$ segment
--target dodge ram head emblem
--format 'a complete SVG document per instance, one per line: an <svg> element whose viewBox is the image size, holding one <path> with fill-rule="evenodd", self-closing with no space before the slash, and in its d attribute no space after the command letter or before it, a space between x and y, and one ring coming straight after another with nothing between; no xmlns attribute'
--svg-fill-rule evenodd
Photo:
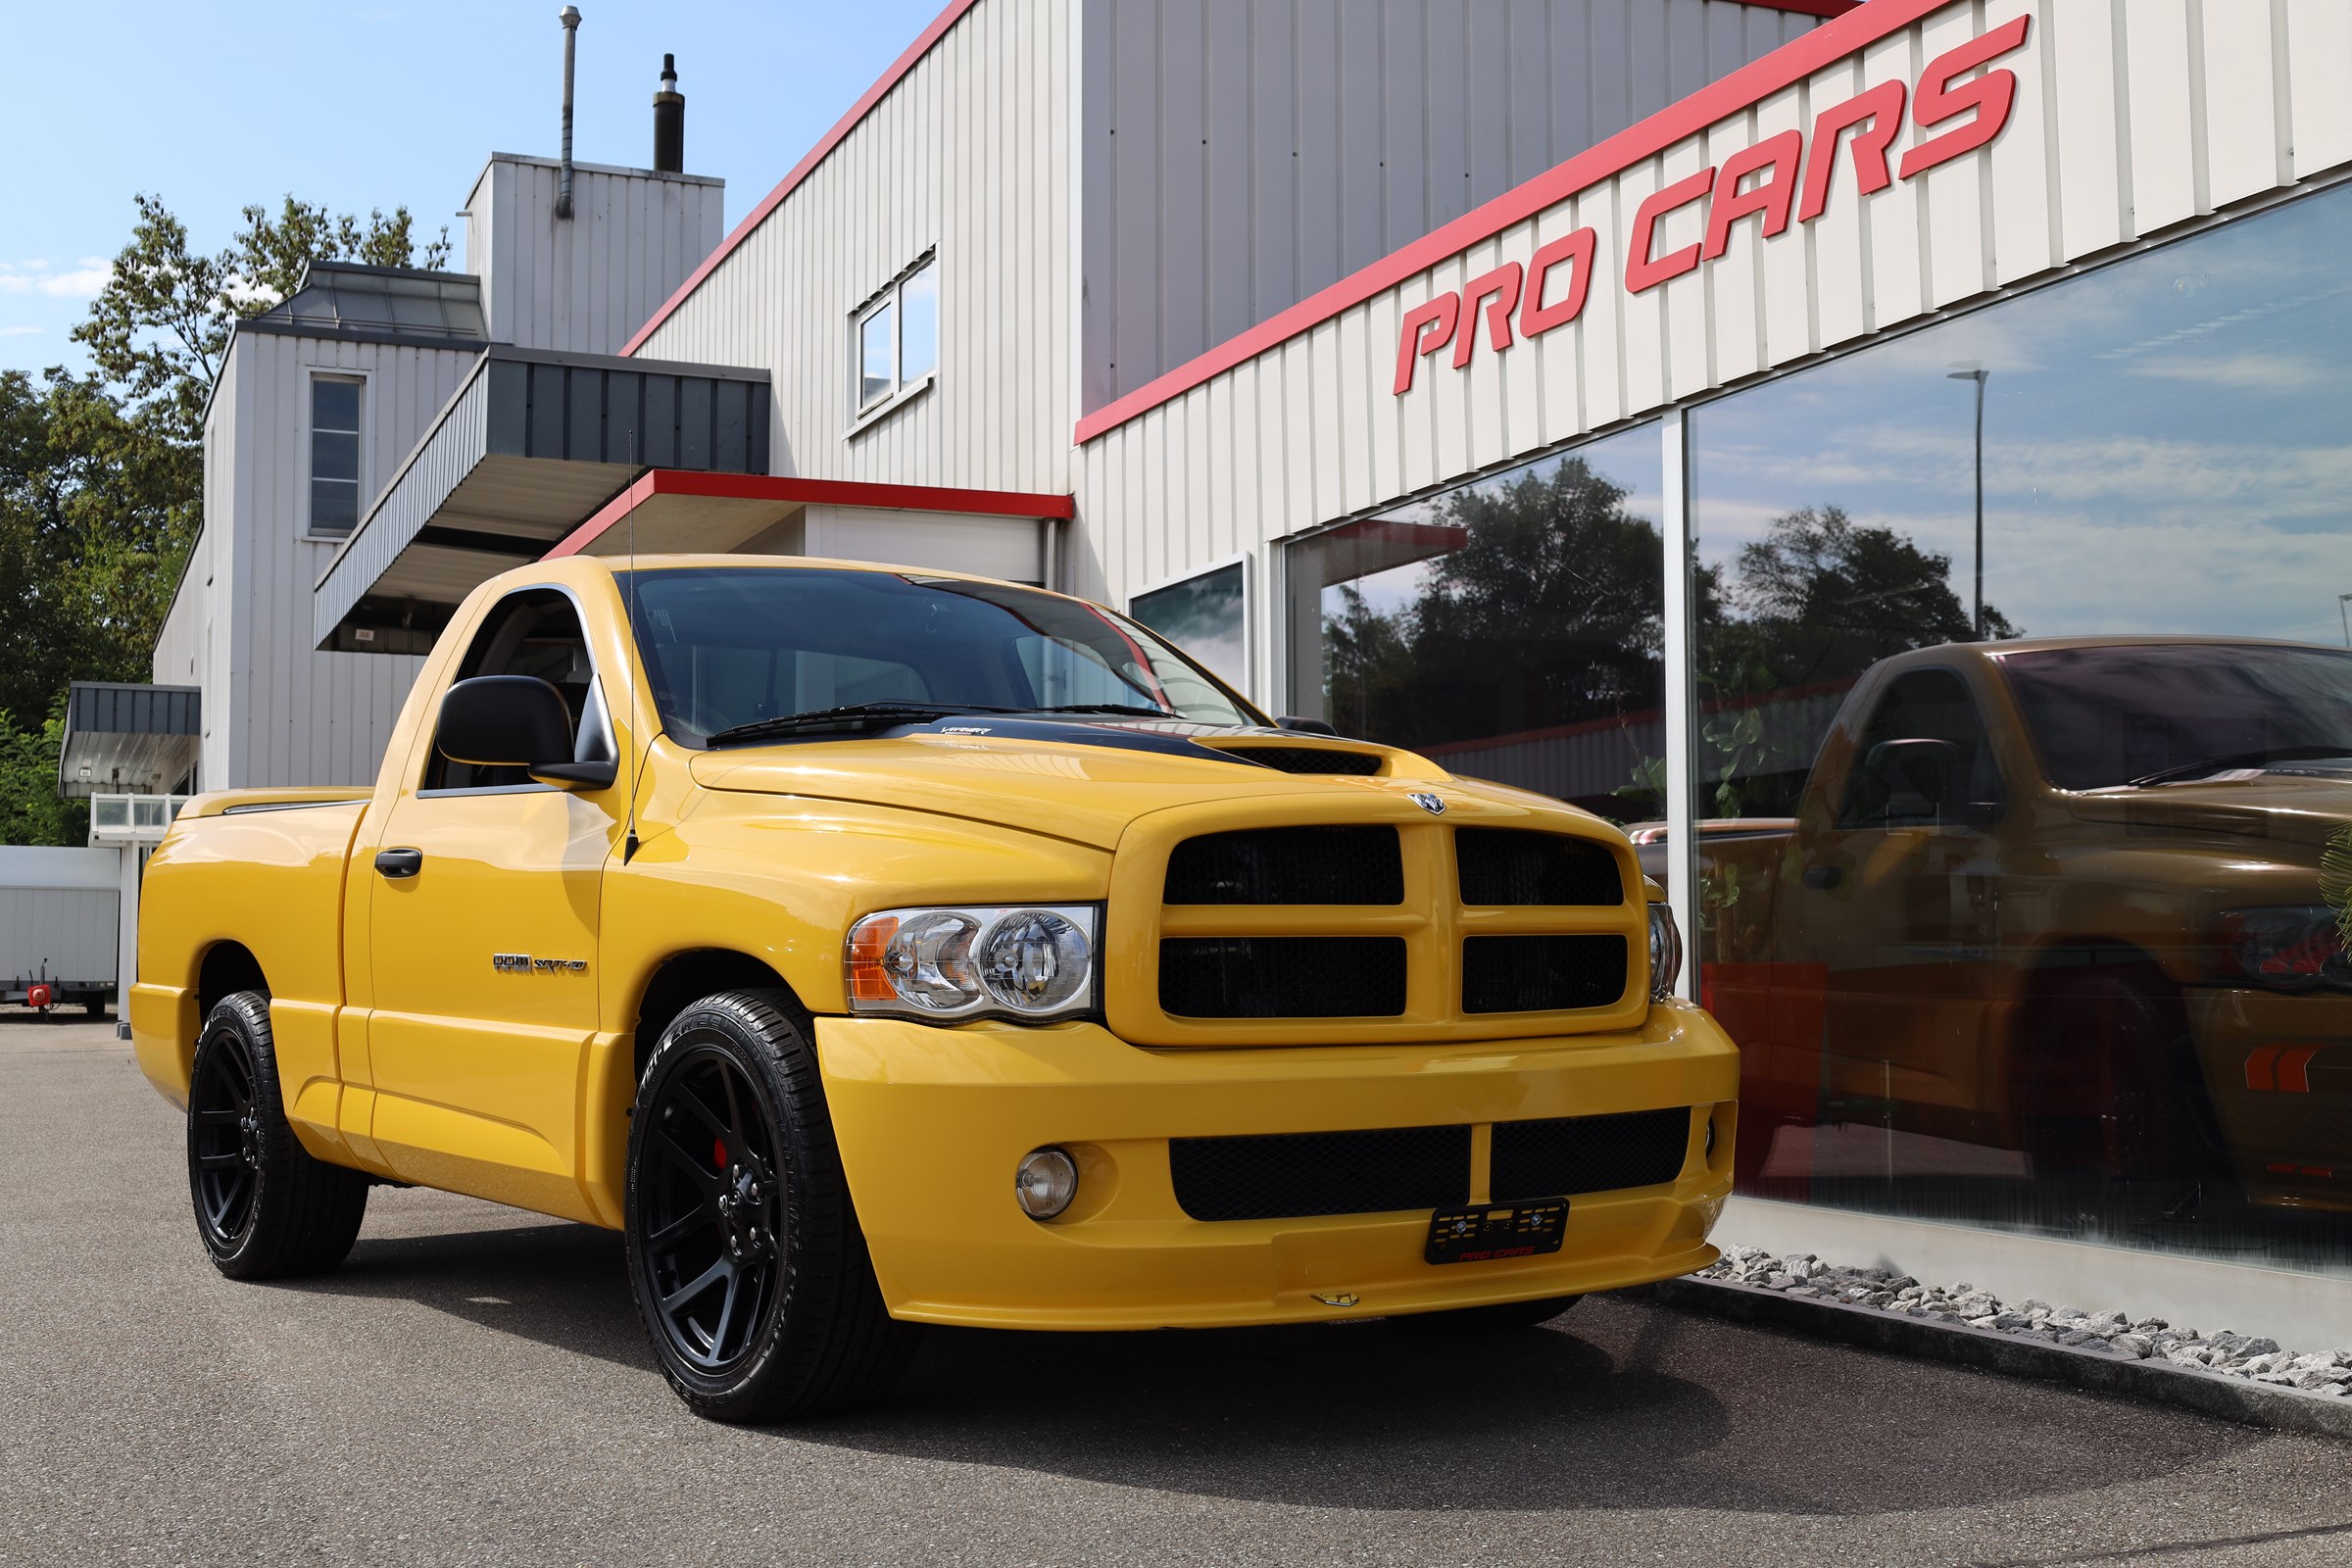
<svg viewBox="0 0 2352 1568"><path fill-rule="evenodd" d="M1443 814L1446 808L1446 803L1443 798L1434 793L1424 792L1413 792L1407 797L1425 810L1434 815Z"/></svg>

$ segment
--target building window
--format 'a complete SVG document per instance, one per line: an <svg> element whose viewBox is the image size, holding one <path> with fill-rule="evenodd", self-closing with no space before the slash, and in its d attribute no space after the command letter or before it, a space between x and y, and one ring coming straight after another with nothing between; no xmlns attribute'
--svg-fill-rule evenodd
<svg viewBox="0 0 2352 1568"><path fill-rule="evenodd" d="M321 375L313 377L311 400L311 485L309 532L315 536L345 537L355 528L359 517L361 450L360 434L364 382L356 378Z"/></svg>
<svg viewBox="0 0 2352 1568"><path fill-rule="evenodd" d="M858 308L853 319L851 379L855 417L861 421L929 384L938 367L938 270L935 256L926 256Z"/></svg>
<svg viewBox="0 0 2352 1568"><path fill-rule="evenodd" d="M1237 690L1247 690L1249 679L1245 561L1236 560L1193 576L1138 594L1130 600L1129 611L1134 617L1163 635Z"/></svg>
<svg viewBox="0 0 2352 1568"><path fill-rule="evenodd" d="M1430 756L1449 770L1546 793L1625 823L1663 815L1663 447L1653 422L1313 535L1291 545L1285 574L1290 713L1328 720L1343 734L1402 746Z"/></svg>
<svg viewBox="0 0 2352 1568"><path fill-rule="evenodd" d="M1753 1195L2332 1273L2352 1272L2352 1146L2341 1107L2352 1093L2352 963L2343 937L2352 900L2323 858L2352 851L2352 534L2342 495L2352 439L2352 306L2339 262L2352 240L2352 190L2285 204L1710 402L1690 413L1693 659L1699 992L1743 1050L1738 1175Z"/></svg>

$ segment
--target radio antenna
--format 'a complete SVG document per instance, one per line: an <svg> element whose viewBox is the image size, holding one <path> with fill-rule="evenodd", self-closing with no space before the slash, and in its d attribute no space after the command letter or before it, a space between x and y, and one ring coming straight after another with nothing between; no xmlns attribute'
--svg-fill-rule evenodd
<svg viewBox="0 0 2352 1568"><path fill-rule="evenodd" d="M626 646L636 657L628 666L629 785L622 854L623 865L629 863L640 845L634 816L638 784L641 738L638 726L638 685L637 666L645 658L635 615L636 573L634 536L634 504L630 505L627 514L628 539L627 569L624 579L624 615L627 633ZM632 422L627 431L629 463L633 472L637 465L637 433Z"/></svg>

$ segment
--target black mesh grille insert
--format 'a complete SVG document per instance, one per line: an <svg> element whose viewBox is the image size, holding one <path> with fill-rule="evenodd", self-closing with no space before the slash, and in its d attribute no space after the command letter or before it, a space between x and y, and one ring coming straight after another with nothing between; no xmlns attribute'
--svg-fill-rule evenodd
<svg viewBox="0 0 2352 1568"><path fill-rule="evenodd" d="M1203 1018L1361 1017L1396 1016L1403 1011L1406 993L1406 946L1399 937L1163 938L1160 956L1159 1002L1167 1014Z"/></svg>
<svg viewBox="0 0 2352 1568"><path fill-rule="evenodd" d="M1467 1126L1428 1127L1286 1135L1170 1140L1170 1156L1175 1195L1185 1213L1198 1220L1228 1220L1380 1212L1458 1206L1468 1201L1471 1129Z"/></svg>
<svg viewBox="0 0 2352 1568"><path fill-rule="evenodd" d="M1494 1201L1597 1193L1672 1182L1682 1172L1689 1144L1691 1113L1687 1106L1630 1113L1496 1123L1493 1130L1491 1189Z"/></svg>
<svg viewBox="0 0 2352 1568"><path fill-rule="evenodd" d="M1320 748L1269 746L1237 747L1223 748L1230 755L1282 771L1304 774L1336 774L1369 776L1379 772L1383 760L1378 754Z"/></svg>
<svg viewBox="0 0 2352 1568"><path fill-rule="evenodd" d="M1179 843L1170 858L1163 898L1170 905L1398 905L1404 899L1398 835L1395 827L1333 825L1235 831L1198 837Z"/></svg>
<svg viewBox="0 0 2352 1568"><path fill-rule="evenodd" d="M1628 946L1625 937L1615 934L1480 936L1467 938L1463 943L1462 1008L1465 1014L1576 1009L1609 1005L1622 998L1627 981Z"/></svg>
<svg viewBox="0 0 2352 1568"><path fill-rule="evenodd" d="M1606 847L1596 842L1562 835L1515 829L1463 827L1454 833L1458 882L1461 903L1471 906L1619 906L1625 901L1618 862Z"/></svg>

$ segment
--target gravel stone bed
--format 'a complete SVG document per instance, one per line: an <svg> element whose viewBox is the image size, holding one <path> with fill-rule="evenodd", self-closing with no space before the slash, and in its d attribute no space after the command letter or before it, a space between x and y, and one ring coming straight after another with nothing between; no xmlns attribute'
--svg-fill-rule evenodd
<svg viewBox="0 0 2352 1568"><path fill-rule="evenodd" d="M1729 1246L1718 1262L1699 1272L1697 1278L1726 1280L1786 1294L1992 1331L2135 1359L2156 1359L2326 1396L2352 1398L2352 1348L2303 1353L2283 1348L2274 1339L2223 1329L2209 1334L2153 1317L2134 1319L2123 1310L2092 1310L2030 1299L2010 1304L1964 1282L1950 1287L1928 1285L1888 1269L1836 1267L1807 1252L1777 1256L1757 1247Z"/></svg>

